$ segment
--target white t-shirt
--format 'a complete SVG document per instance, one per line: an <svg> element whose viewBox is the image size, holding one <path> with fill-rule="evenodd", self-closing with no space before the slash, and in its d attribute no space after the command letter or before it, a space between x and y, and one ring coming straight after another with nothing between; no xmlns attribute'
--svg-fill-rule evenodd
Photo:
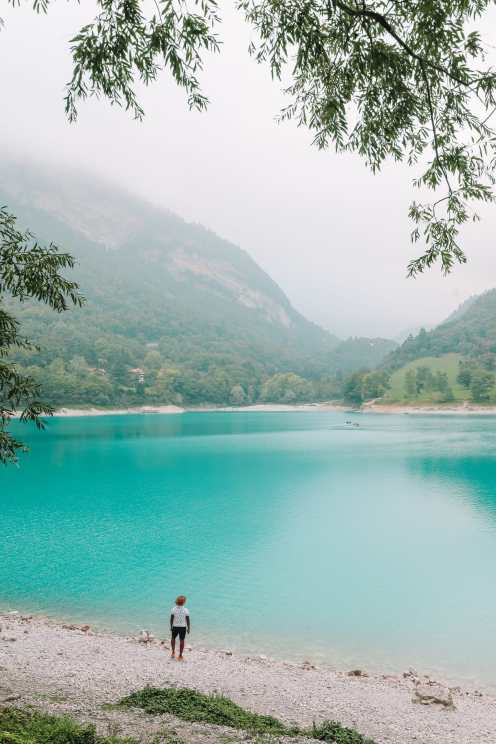
<svg viewBox="0 0 496 744"><path fill-rule="evenodd" d="M186 619L189 615L189 610L184 606L175 605L171 610L171 614L173 617L173 627L187 627Z"/></svg>

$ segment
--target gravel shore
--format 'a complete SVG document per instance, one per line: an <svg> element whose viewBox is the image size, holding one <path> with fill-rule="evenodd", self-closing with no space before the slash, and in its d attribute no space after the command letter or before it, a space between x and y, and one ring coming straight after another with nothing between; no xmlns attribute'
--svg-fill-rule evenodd
<svg viewBox="0 0 496 744"><path fill-rule="evenodd" d="M60 408L55 413L55 417L88 417L112 415L139 414L175 414L191 412L239 412L243 413L258 412L266 413L289 412L335 412L346 413L350 410L349 406L336 402L327 403L285 404L255 404L241 407L229 406L221 406L213 407L205 406L182 408L174 405L132 407L123 409L102 409L91 407L82 409L72 408ZM355 411L361 413L426 415L467 415L496 416L496 407L465 403L442 405L431 404L415 405L390 403L386 404L379 401L370 401L363 404L361 408Z"/></svg>
<svg viewBox="0 0 496 744"><path fill-rule="evenodd" d="M285 721L306 725L326 719L337 720L376 740L378 744L492 744L496 741L496 697L458 688L451 690L454 710L438 704L423 705L413 702L417 684L429 682L413 673L402 676L351 676L347 673L269 659L263 656L245 656L193 646L183 664L170 660L168 649L155 640L149 643L134 638L92 631L88 626L65 625L42 617L23 616L18 613L2 613L0 617L0 705L33 705L57 713L66 712L82 720L88 720L138 737L163 731L165 726L183 736L187 742L219 742L219 728L184 723L165 716L154 720L142 713L114 713L106 707L129 693L145 686L177 686L224 694L247 709L275 716ZM230 741L247 741L246 735L235 735Z"/></svg>

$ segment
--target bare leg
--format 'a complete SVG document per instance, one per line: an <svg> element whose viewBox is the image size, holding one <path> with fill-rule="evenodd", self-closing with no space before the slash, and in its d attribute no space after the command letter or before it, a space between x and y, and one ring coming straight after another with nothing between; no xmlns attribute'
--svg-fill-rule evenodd
<svg viewBox="0 0 496 744"><path fill-rule="evenodd" d="M179 659L182 660L183 658L183 653L185 644L185 640L184 639L180 639L180 648Z"/></svg>
<svg viewBox="0 0 496 744"><path fill-rule="evenodd" d="M171 640L171 658L174 658L175 656L175 637L172 637Z"/></svg>

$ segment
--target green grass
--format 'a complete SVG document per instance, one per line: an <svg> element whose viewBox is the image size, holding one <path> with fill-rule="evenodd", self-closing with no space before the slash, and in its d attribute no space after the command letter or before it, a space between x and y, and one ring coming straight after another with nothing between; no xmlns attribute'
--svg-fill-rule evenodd
<svg viewBox="0 0 496 744"><path fill-rule="evenodd" d="M256 734L266 734L280 736L304 736L333 744L375 744L372 740L364 737L356 731L342 726L338 722L326 721L317 726L307 729L287 725L272 716L261 715L245 710L224 696L208 695L189 689L167 688L163 689L147 687L121 700L121 706L138 707L151 714L171 714L183 720L226 726Z"/></svg>
<svg viewBox="0 0 496 744"><path fill-rule="evenodd" d="M53 716L32 711L28 711L15 708L0 708L0 744L135 744L134 740L127 738L120 738L113 736L103 737L96 734L95 726L89 725L82 725L67 717Z"/></svg>
<svg viewBox="0 0 496 744"><path fill-rule="evenodd" d="M438 371L447 373L449 383L454 395L454 399L451 403L462 402L470 398L470 392L456 382L461 355L457 353L451 353L436 357L425 357L414 360L392 374L390 381L390 389L382 399L384 403L406 403L419 404L438 403L436 392L430 392L414 397L408 397L405 390L405 376L408 370L415 370L419 367L429 367L433 373Z"/></svg>
<svg viewBox="0 0 496 744"><path fill-rule="evenodd" d="M318 725L315 725L309 730L304 733L309 737L319 741L328 742L335 744L374 744L373 740L365 738L356 730L341 726L339 723L332 721L325 721Z"/></svg>
<svg viewBox="0 0 496 744"><path fill-rule="evenodd" d="M295 728L290 728L271 716L263 716L245 710L226 697L205 695L194 690L169 688L165 689L151 688L146 688L130 695L122 701L122 705L142 708L149 714L159 714L168 713L187 721L193 721L226 726L258 733L269 733L279 735L291 735L296 732Z"/></svg>

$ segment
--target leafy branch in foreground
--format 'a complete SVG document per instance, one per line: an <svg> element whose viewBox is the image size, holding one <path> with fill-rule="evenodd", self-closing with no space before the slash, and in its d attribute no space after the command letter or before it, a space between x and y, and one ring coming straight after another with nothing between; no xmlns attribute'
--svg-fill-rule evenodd
<svg viewBox="0 0 496 744"><path fill-rule="evenodd" d="M19 415L21 420L34 422L38 428L43 428L42 415L51 415L54 410L39 399L39 386L34 379L19 372L14 364L8 361L8 355L16 349L32 349L32 344L20 334L19 323L1 304L5 295L23 302L27 299L34 299L45 303L58 312L66 310L70 304L81 306L83 299L78 292L78 285L64 278L59 271L74 267L74 259L68 254L60 253L55 245L51 244L47 247L40 246L29 232L22 232L16 226L15 218L3 206L0 210L0 463L16 462L18 451L24 449L24 445L9 433L8 425L14 415Z"/></svg>
<svg viewBox="0 0 496 744"><path fill-rule="evenodd" d="M475 216L470 209L471 201L492 201L496 152L494 131L488 123L496 108L496 75L490 68L480 71L476 66L485 59L482 39L471 26L493 2L489 0L380 0L373 3L311 0L303 5L296 0L280 3L275 0L240 0L240 6L259 33L259 43L251 48L258 62L268 62L275 77L281 79L287 72L287 63L292 61L291 82L286 91L292 100L281 113L281 120L292 119L315 132L314 142L320 149L333 145L338 152L357 152L375 173L388 157L414 165L423 163L424 173L414 182L417 187L443 193L433 205L412 204L409 213L415 224L411 240L424 242L424 254L409 263L408 274L414 276L440 261L444 274L451 270L455 262L465 263L466 257L458 242L459 226Z"/></svg>
<svg viewBox="0 0 496 744"><path fill-rule="evenodd" d="M122 105L131 110L137 119L143 119L144 112L137 99L134 87L136 76L147 85L156 79L161 65L169 70L176 83L187 91L189 108L201 110L207 106L207 98L201 93L197 72L202 69L202 51L219 51L219 42L210 29L218 21L216 0L202 0L200 13L189 13L185 0L156 0L155 5L156 13L150 19L146 18L141 8L142 3L131 0L99 0L101 11L92 23L83 27L71 41L71 47L74 65L72 79L68 85L65 101L67 114L71 122L77 119L76 101L89 95L102 94L114 104Z"/></svg>
<svg viewBox="0 0 496 744"><path fill-rule="evenodd" d="M487 64L486 46L474 24L487 22L484 16L495 0L304 0L237 0L237 6L257 36L249 50L259 63L268 64L275 79L287 81L285 91L291 101L281 112L280 121L291 119L314 132L314 142L320 149L333 145L338 152L357 152L375 173L388 157L423 169L414 183L419 189L436 192L433 204L413 202L408 213L413 221L412 242L423 243L423 253L408 264L408 275L415 276L439 261L444 274L467 259L459 243L459 230L466 221L478 219L473 203L492 201L496 161L496 132L490 123L496 109L496 72ZM98 15L72 39L73 74L67 88L66 109L70 121L76 119L78 101L94 94L131 110L139 120L144 114L135 90L138 80L147 85L156 80L161 69L168 70L176 82L186 90L190 107L201 110L209 103L198 82L205 52L217 52L221 46L215 30L220 20L216 0L195 0L195 13L189 10L185 0L97 0ZM33 7L37 12L47 12L51 0L34 0Z"/></svg>

